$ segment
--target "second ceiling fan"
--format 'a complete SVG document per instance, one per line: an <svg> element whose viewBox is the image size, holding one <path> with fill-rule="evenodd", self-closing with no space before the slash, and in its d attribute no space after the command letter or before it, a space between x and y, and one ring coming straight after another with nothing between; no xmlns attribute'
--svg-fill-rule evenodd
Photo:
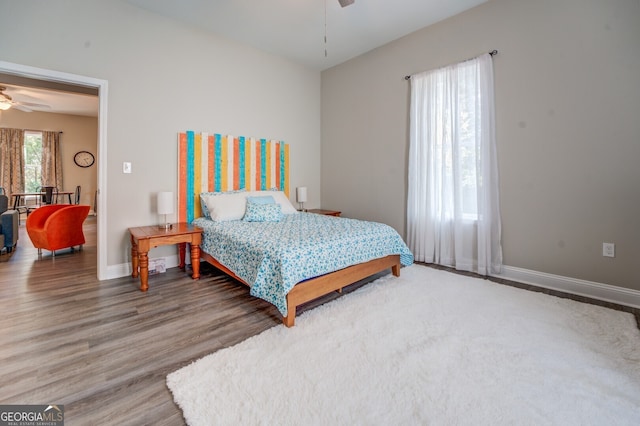
<svg viewBox="0 0 640 426"><path fill-rule="evenodd" d="M8 88L5 86L0 85L0 110L7 110L13 107L18 110L25 112L31 112L35 109L50 109L49 105L42 104L38 103L27 102L14 100L11 96L3 92Z"/></svg>

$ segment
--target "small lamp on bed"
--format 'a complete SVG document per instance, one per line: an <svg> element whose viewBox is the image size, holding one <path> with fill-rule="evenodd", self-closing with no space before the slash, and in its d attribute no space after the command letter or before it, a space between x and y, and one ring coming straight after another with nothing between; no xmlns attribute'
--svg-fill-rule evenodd
<svg viewBox="0 0 640 426"><path fill-rule="evenodd" d="M302 211L307 211L304 207L304 203L307 202L307 188L305 187L298 187L296 192L297 198L297 202L298 202L300 206L299 210Z"/></svg>
<svg viewBox="0 0 640 426"><path fill-rule="evenodd" d="M174 213L174 201L173 192L158 192L157 197L157 210L159 214L164 216L164 223L158 225L159 228L164 229L171 229L173 225L167 222L167 215Z"/></svg>

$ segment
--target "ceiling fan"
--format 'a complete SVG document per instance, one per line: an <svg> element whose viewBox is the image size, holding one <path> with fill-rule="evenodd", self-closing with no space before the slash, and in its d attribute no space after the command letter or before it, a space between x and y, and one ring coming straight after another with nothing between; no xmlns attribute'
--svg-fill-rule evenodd
<svg viewBox="0 0 640 426"><path fill-rule="evenodd" d="M12 97L3 92L8 88L4 86L0 86L0 110L7 110L13 107L18 110L25 112L32 112L34 108L37 109L49 109L51 106L43 104L28 102L14 101Z"/></svg>
<svg viewBox="0 0 640 426"><path fill-rule="evenodd" d="M325 11L324 9L325 14L324 18L325 22L324 21L325 26L324 43L325 47L324 52L324 56L326 57L328 56L327 45L327 1L325 0L324 7L325 5ZM338 0L338 1L342 8L343 8L352 4L356 1L354 0Z"/></svg>

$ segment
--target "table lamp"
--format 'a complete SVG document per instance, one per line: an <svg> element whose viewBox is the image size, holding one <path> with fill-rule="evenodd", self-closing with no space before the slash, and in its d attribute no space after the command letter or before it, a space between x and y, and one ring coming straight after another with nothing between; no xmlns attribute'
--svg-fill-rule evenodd
<svg viewBox="0 0 640 426"><path fill-rule="evenodd" d="M157 197L157 211L159 215L164 215L164 224L159 224L158 227L162 229L171 229L172 225L167 222L167 215L174 213L174 201L173 192L158 192Z"/></svg>
<svg viewBox="0 0 640 426"><path fill-rule="evenodd" d="M304 207L304 203L307 202L307 188L305 187L298 187L296 192L297 198L297 202L299 203L300 207L299 211L307 211Z"/></svg>

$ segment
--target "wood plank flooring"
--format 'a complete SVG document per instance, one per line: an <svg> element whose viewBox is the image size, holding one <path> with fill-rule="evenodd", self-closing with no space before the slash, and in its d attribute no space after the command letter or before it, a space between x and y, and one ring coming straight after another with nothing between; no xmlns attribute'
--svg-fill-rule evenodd
<svg viewBox="0 0 640 426"><path fill-rule="evenodd" d="M150 278L150 289L146 294L138 291L138 281L129 277L101 282L96 279L95 217L85 224L87 243L81 252L59 251L53 259L46 250L42 260L37 260L37 251L31 246L22 224L17 251L10 255L3 255L0 260L0 404L64 404L67 425L110 424L132 424L176 425L185 423L165 384L166 374L221 348L234 344L282 322L276 309L266 302L249 296L248 289L205 265L202 278L196 282L176 268Z"/></svg>
<svg viewBox="0 0 640 426"><path fill-rule="evenodd" d="M202 279L195 281L176 268L149 278L150 290L145 294L138 290L139 281L129 277L100 282L96 278L96 218L89 218L85 224L87 243L81 252L59 251L54 259L46 250L42 260L38 259L22 224L18 248L13 254L0 256L0 404L64 404L66 425L179 425L185 423L165 384L167 374L219 349L232 345L281 323L281 318L273 305L249 295L249 289L206 264L202 265ZM334 293L302 307L303 311L340 296ZM344 290L345 294L371 280L366 280Z"/></svg>
<svg viewBox="0 0 640 426"><path fill-rule="evenodd" d="M201 268L202 279L195 281L177 267L149 278L149 292L139 292L139 281L130 277L101 281L96 279L96 219L89 217L84 226L87 242L82 251L61 250L53 259L48 251L43 251L43 259L39 261L22 224L18 247L12 254L0 255L0 404L64 404L67 425L152 425L184 425L182 415L165 384L167 374L219 349L233 345L274 326L283 324L278 311L270 304L249 295L249 289L205 263ZM299 308L299 313L341 295L335 293ZM344 295L365 283L361 282L344 290Z"/></svg>

